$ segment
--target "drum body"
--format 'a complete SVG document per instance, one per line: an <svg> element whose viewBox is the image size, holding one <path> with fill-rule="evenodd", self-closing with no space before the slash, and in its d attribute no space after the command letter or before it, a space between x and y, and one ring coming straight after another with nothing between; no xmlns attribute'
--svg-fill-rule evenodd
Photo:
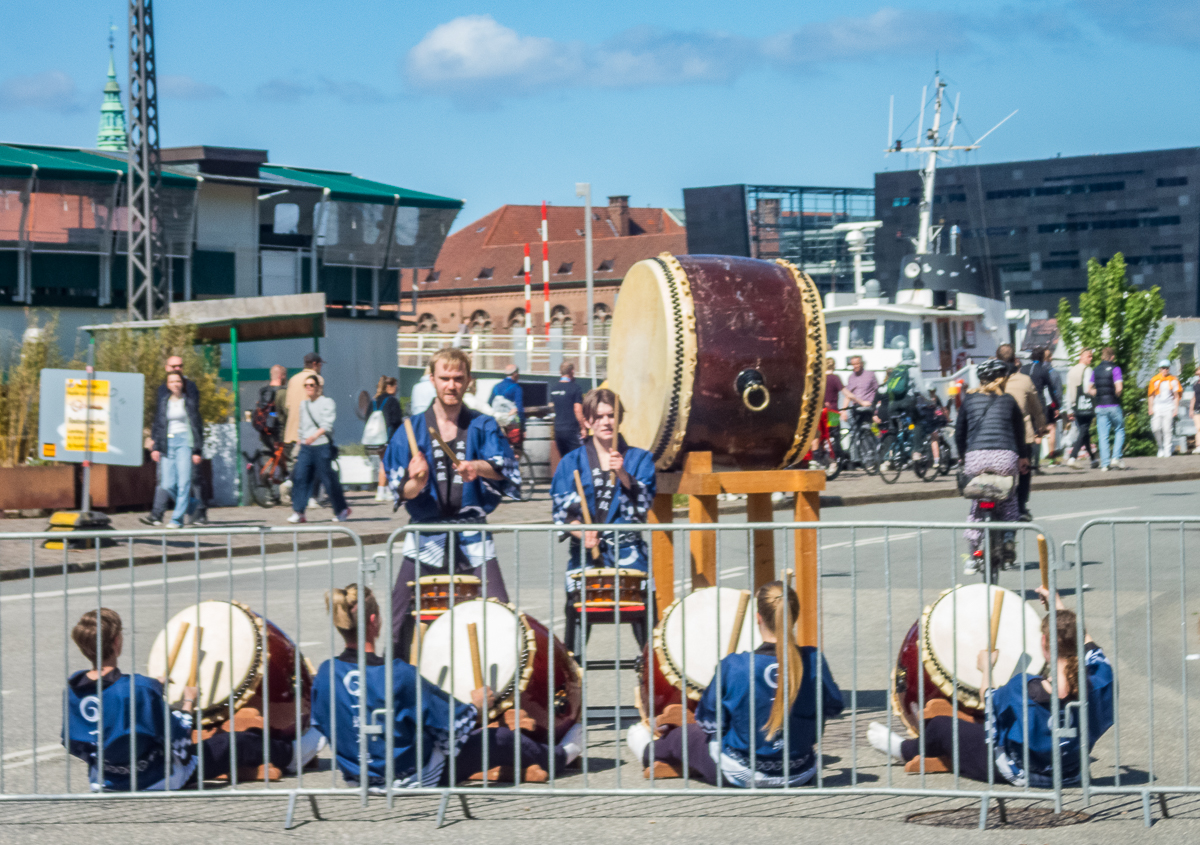
<svg viewBox="0 0 1200 845"><path fill-rule="evenodd" d="M256 714L238 720L238 729L266 727L274 734L284 738L296 735L296 668L299 663L301 731L308 728L314 670L291 639L281 629L240 602L205 601L178 612L154 640L146 671L152 677L167 677L165 694L168 701L177 701L189 676L197 629L203 628L197 674L199 693L197 704L203 726L212 727L225 722L238 711ZM168 650L176 641L185 622L188 626L173 666L168 673Z"/></svg>
<svg viewBox="0 0 1200 845"><path fill-rule="evenodd" d="M430 622L450 609L451 605L451 594L455 605L479 598L481 591L481 580L475 576L465 575L437 575L420 577L416 583L410 582L408 586L416 586L420 602L414 604L413 615L417 617L419 608L419 621Z"/></svg>
<svg viewBox="0 0 1200 845"><path fill-rule="evenodd" d="M579 601L574 602L576 610L610 613L619 605L622 612L634 613L645 610L645 594L643 586L647 579L647 574L637 569L617 568L589 568L579 572L570 573L570 577L577 581L582 576L583 588Z"/></svg>
<svg viewBox="0 0 1200 845"><path fill-rule="evenodd" d="M704 691L715 677L717 665L726 654L734 629L741 591L721 586L697 590L671 604L654 630L652 643L648 643L642 661L639 686L644 701L649 703L650 711L643 716L659 716L669 705L685 703L688 710L694 710ZM755 650L763 643L755 622L753 606L748 606L733 653Z"/></svg>
<svg viewBox="0 0 1200 845"><path fill-rule="evenodd" d="M564 645L538 621L495 599L481 600L476 599L456 606L433 622L422 638L419 669L422 676L461 701L470 701L475 686L467 625L476 624L485 685L496 693L495 705L488 715L489 720L497 719L507 710L519 707L535 722L534 737L540 739L548 735L552 723L556 742L579 719L582 701L581 671Z"/></svg>
<svg viewBox="0 0 1200 845"><path fill-rule="evenodd" d="M960 710L981 718L985 712L980 690L985 679L977 665L978 654L988 647L990 617L996 592L1003 592L1005 596L1000 615L995 647L999 654L992 676L992 687L999 687L1018 673L1039 674L1046 665L1041 649L1041 620L1035 610L1014 593L995 586L972 584L944 591L925 611L904 639L893 675L893 705L912 734L917 735L920 716L913 713L919 708L918 684L924 683L926 702L939 697L951 701L956 691Z"/></svg>
<svg viewBox="0 0 1200 845"><path fill-rule="evenodd" d="M607 383L621 396L626 412L620 430L630 444L651 450L660 471L675 468L688 451L711 451L716 461L748 468L778 468L796 463L808 450L823 402L826 340L819 294L811 279L787 262L709 255L673 256L667 253L634 264L623 281L610 335Z"/></svg>

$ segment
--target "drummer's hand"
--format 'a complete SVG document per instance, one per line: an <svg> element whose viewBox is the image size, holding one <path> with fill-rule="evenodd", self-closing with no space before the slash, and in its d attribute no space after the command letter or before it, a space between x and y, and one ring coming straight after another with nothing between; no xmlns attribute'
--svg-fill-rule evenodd
<svg viewBox="0 0 1200 845"><path fill-rule="evenodd" d="M476 461L461 461L455 465L455 471L461 478L464 483L468 483L476 480L479 476L479 469Z"/></svg>
<svg viewBox="0 0 1200 845"><path fill-rule="evenodd" d="M623 470L624 460L622 455L614 449L609 454L609 467L610 471L619 473Z"/></svg>
<svg viewBox="0 0 1200 845"><path fill-rule="evenodd" d="M485 708L490 710L494 704L495 700L495 693L485 686L472 691L471 696L471 700L477 710L483 711Z"/></svg>
<svg viewBox="0 0 1200 845"><path fill-rule="evenodd" d="M599 543L599 531L584 531L584 544L586 548L591 549L597 547Z"/></svg>
<svg viewBox="0 0 1200 845"><path fill-rule="evenodd" d="M1043 603L1044 607L1049 608L1049 589L1040 585L1035 588L1035 592L1039 595ZM1061 596L1056 592L1054 593L1056 611L1063 611L1067 609L1062 601Z"/></svg>
<svg viewBox="0 0 1200 845"><path fill-rule="evenodd" d="M978 653L977 660L977 667L978 671L986 675L988 663L988 650L982 650ZM994 649L991 653L990 665L994 667L998 659L999 651Z"/></svg>
<svg viewBox="0 0 1200 845"><path fill-rule="evenodd" d="M428 476L429 467L427 462L423 453L418 452L412 456L408 465L408 475L410 479L423 483Z"/></svg>
<svg viewBox="0 0 1200 845"><path fill-rule="evenodd" d="M186 712L191 712L194 708L195 702L198 697L199 691L198 687L194 686L188 686L183 688L182 695L182 710Z"/></svg>

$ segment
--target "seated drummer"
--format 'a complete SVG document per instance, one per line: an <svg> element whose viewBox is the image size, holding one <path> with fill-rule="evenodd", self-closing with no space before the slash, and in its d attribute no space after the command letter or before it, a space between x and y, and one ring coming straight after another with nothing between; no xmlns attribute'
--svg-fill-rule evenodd
<svg viewBox="0 0 1200 845"><path fill-rule="evenodd" d="M202 767L205 779L229 774L231 742L235 736L238 767L259 767L263 762L263 734L257 730L240 731L234 734L219 730L201 744L192 741L195 719L193 712L198 694L197 687L184 687L181 707L164 714L162 681L136 674L126 675L116 665L123 648L122 618L116 611L101 607L98 632L95 610L84 613L72 631L72 639L93 668L71 674L66 687L67 720L62 739L70 754L87 763L92 791L131 791L136 789L130 769L137 768L137 791L173 790L196 784ZM270 762L291 774L306 764L324 747L324 738L311 728L300 738L300 766L295 765L294 741L269 740ZM136 718L136 746L130 715L131 698ZM99 771L101 754L97 735L103 742L103 774ZM172 757L167 771L167 753Z"/></svg>
<svg viewBox="0 0 1200 845"><path fill-rule="evenodd" d="M459 702L421 676L413 665L395 658L392 665L393 711L393 788L450 785L450 755L456 756L455 773L460 781L483 769L484 732L479 725L479 709L494 699L492 692L484 687L472 691L472 704ZM345 651L320 666L315 675L312 696L312 718L314 727L332 742L336 736L336 765L347 782L357 785L360 777L358 726L360 684L357 647L358 588L352 584L326 597L335 626L344 638ZM551 752L558 770L574 761L582 751L582 725L575 725L553 751L520 732L514 732L505 727L488 728L486 736L489 766L512 765L515 743L520 742L521 766L537 765L549 771ZM364 653L367 712L373 714L386 707L386 662L374 647L382 626L377 601L370 589L364 587L361 606L365 616ZM386 737L383 732L368 735L368 783L371 791L382 791L386 784ZM421 765L418 771L417 730L423 732ZM418 686L421 694L420 711L417 706ZM373 724L384 717L372 715Z"/></svg>
<svg viewBox="0 0 1200 845"><path fill-rule="evenodd" d="M582 403L582 412L591 434L582 446L563 456L556 469L551 486L554 523L559 524L583 524L583 514L574 479L575 472L579 473L591 520L594 524L644 524L655 496L656 480L654 457L647 450L629 446L621 437L619 444L613 444L618 421L615 417L618 400L614 392L604 387L587 392ZM581 579L570 577L570 573L593 567L634 569L647 572L649 558L645 541L638 532L575 531L563 536L570 539L566 611L566 647L574 653L580 620L574 605L578 601ZM640 648L646 639L645 615L643 611L638 618L629 618ZM590 551L593 547L600 550L599 560L592 559Z"/></svg>
<svg viewBox="0 0 1200 845"><path fill-rule="evenodd" d="M1079 700L1080 679L1076 617L1055 593L1058 665L1059 721L1064 731L1057 740L1052 734L1052 686L1048 677L1019 673L998 689L988 690L986 683L987 651L980 651L976 663L986 680L980 694L986 700L987 724L980 724L942 715L924 721L925 757L938 757L952 767L954 738L957 732L960 775L985 783L992 768L995 783L1007 782L1020 787L1053 788L1053 759L1057 745L1061 758L1063 786L1078 785L1081 779L1078 707L1067 706ZM1114 678L1111 664L1099 646L1085 632L1084 643L1085 677L1088 690L1088 752L1114 721ZM907 762L921 754L920 740L903 738L877 722L869 724L868 739L875 749ZM1050 665L1050 615L1042 619L1042 648L1048 673ZM994 758L989 760L988 729L995 730ZM1048 607L1048 589L1038 586L1037 591ZM1024 771L1026 746L1029 753L1029 771ZM999 652L993 651L991 659L994 666Z"/></svg>
<svg viewBox="0 0 1200 845"><path fill-rule="evenodd" d="M719 768L723 785L768 787L801 786L813 778L819 764L813 747L824 724L818 724L817 693L822 691L822 719L838 716L844 707L841 693L823 657L812 646L796 647L793 630L800 609L797 594L787 587L787 605L785 610L783 582L774 581L761 587L756 593L756 617L763 643L754 653L740 652L721 659L720 672L707 687L696 710L694 725L669 727L659 739L652 741L651 729L642 722L630 727L627 734L628 746L646 767L660 760L683 772L685 744L691 773L716 786ZM788 773L784 777L784 719L788 722ZM755 757L751 768L751 741L755 748ZM754 707L751 711L751 685L754 690ZM781 676L786 680L782 690L777 682ZM718 746L718 724L721 734Z"/></svg>
<svg viewBox="0 0 1200 845"><path fill-rule="evenodd" d="M413 524L483 524L505 495L519 501L520 472L510 444L493 418L465 407L462 400L471 376L471 359L459 348L444 347L434 354L429 363L431 382L436 392L434 403L421 415L410 418L419 453L412 454L404 425L395 432L383 456L383 464L397 507L403 503ZM487 595L507 603L508 597L490 533L483 530L455 534L453 567L448 567L450 535L446 533L409 533L404 537L404 556L392 595L394 640L398 654L408 655L414 624L411 610L418 559L421 575L473 574L486 583ZM458 458L453 463L430 434L432 426Z"/></svg>

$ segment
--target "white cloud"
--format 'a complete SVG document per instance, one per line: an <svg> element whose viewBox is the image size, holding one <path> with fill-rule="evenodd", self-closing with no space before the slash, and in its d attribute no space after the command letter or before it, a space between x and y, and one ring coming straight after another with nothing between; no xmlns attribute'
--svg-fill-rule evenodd
<svg viewBox="0 0 1200 845"><path fill-rule="evenodd" d="M762 41L763 53L773 62L785 66L796 66L839 61L863 61L877 58L926 52L931 55L936 50L946 54L969 46L969 22L957 15L901 9L884 8L868 16L857 18L844 17L807 24L795 31L768 37Z"/></svg>
<svg viewBox="0 0 1200 845"><path fill-rule="evenodd" d="M14 76L0 81L0 108L13 109L28 108L66 113L78 111L80 107L78 92L75 82L71 77L60 71L47 71L31 75Z"/></svg>
<svg viewBox="0 0 1200 845"><path fill-rule="evenodd" d="M344 103L352 105L367 104L383 102L386 98L384 94L372 86L354 81L341 81L322 78L321 87L323 93L333 96Z"/></svg>
<svg viewBox="0 0 1200 845"><path fill-rule="evenodd" d="M1074 5L1087 14L1094 17L1101 27L1120 37L1126 37L1145 42L1170 44L1187 48L1200 48L1200 5L1193 0L1076 0Z"/></svg>
<svg viewBox="0 0 1200 845"><path fill-rule="evenodd" d="M157 79L158 93L166 98L196 101L218 99L227 96L225 92L217 86L202 82L185 75L165 75Z"/></svg>
<svg viewBox="0 0 1200 845"><path fill-rule="evenodd" d="M292 103L315 93L315 89L309 84L292 80L280 79L276 78L258 86L255 93L259 99L273 102Z"/></svg>

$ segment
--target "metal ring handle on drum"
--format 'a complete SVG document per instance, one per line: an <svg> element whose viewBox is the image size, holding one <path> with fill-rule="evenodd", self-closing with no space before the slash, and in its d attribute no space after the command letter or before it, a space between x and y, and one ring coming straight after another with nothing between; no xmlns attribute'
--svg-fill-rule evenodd
<svg viewBox="0 0 1200 845"><path fill-rule="evenodd" d="M746 387L741 394L743 402L746 408L753 412L760 412L764 410L769 406L771 398L769 390L765 385L759 384L753 384ZM762 398L760 404L755 404L750 397L754 394L759 394Z"/></svg>
<svg viewBox="0 0 1200 845"><path fill-rule="evenodd" d="M756 369L748 368L740 371L735 380L735 389L740 396L746 408L753 412L761 412L769 406L771 399L770 391L766 386L762 373ZM757 401L751 397L756 396L760 397Z"/></svg>

